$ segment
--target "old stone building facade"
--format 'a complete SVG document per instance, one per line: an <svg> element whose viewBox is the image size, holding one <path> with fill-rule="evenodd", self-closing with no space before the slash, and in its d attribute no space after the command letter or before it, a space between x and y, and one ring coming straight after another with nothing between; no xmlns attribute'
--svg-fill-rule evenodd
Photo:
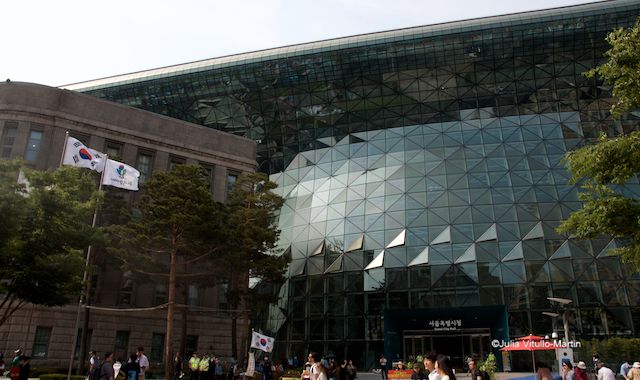
<svg viewBox="0 0 640 380"><path fill-rule="evenodd" d="M201 165L209 172L213 196L216 201L224 202L228 191L241 173L256 171L256 143L248 139L66 90L33 84L11 82L0 84L0 155L1 159L22 158L28 166L41 170L51 170L59 166L66 131L93 149L103 152L137 168L141 173L142 182L155 171L163 171L177 164ZM166 302L166 284L143 281L120 270L118 261L102 252L96 252L94 263L98 269L92 277L92 307L88 328L88 346L98 352L113 351L117 357L126 357L140 346L145 347L153 367L161 365L166 325L166 309L156 307ZM27 306L15 313L9 321L0 327L0 352L9 353L18 348L32 356L34 367L67 367L71 355L77 311L77 303L62 307L50 308ZM186 331L183 331L183 313L176 313L174 347L178 349L185 334L186 351L201 350L228 357L231 353L231 323L223 288L189 285L178 291L178 303L188 305ZM240 349L247 332L238 331ZM125 199L133 202L139 193L128 193ZM237 324L246 329L246 319Z"/></svg>

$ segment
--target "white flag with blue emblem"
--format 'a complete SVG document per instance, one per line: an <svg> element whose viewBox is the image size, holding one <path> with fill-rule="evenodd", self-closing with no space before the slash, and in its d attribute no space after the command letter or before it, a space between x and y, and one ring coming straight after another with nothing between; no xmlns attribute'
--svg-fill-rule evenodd
<svg viewBox="0 0 640 380"><path fill-rule="evenodd" d="M75 138L68 136L67 139L63 160L63 164L73 166L94 170L101 173L105 165L105 155L98 151L89 148Z"/></svg>
<svg viewBox="0 0 640 380"><path fill-rule="evenodd" d="M252 333L251 348L255 348L267 352L272 352L274 343L274 338L253 331Z"/></svg>
<svg viewBox="0 0 640 380"><path fill-rule="evenodd" d="M109 159L108 159L105 166L103 177L103 184L128 190L139 191L138 184L140 175L139 171L132 167L123 163Z"/></svg>

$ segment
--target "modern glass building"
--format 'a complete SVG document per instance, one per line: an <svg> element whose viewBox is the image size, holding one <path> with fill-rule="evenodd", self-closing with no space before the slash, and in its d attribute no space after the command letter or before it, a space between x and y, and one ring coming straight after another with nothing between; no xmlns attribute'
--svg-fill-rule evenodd
<svg viewBox="0 0 640 380"><path fill-rule="evenodd" d="M571 337L637 336L640 331L640 277L606 251L618 243L605 237L588 241L576 240L554 231L562 220L582 206L561 159L567 151L580 147L603 132L611 136L638 128L638 113L631 113L616 121L608 113L612 100L609 86L581 74L603 61L606 33L616 27L631 26L640 13L640 1L622 0L448 23L318 42L214 59L75 84L65 87L257 140L259 169L270 174L286 201L279 217L281 251L292 258L287 280L261 328L276 336L282 355L301 356L307 348L352 359L367 368L382 351L393 360L433 350L449 353L458 365L465 355L489 353L490 340L562 331L562 322L543 314L555 308L547 297L571 298L569 317ZM636 179L626 188L629 193L640 197L640 188Z"/></svg>

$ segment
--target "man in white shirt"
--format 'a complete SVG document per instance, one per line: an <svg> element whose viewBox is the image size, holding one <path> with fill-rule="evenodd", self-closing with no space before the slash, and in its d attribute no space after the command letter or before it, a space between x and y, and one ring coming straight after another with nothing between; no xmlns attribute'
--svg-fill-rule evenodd
<svg viewBox="0 0 640 380"><path fill-rule="evenodd" d="M597 364L598 369L597 374L597 380L616 380L615 378L615 374L610 368L606 367L602 361L598 361Z"/></svg>
<svg viewBox="0 0 640 380"><path fill-rule="evenodd" d="M138 348L137 354L136 352L137 358L136 362L139 364L140 368L140 373L139 378L140 380L144 380L145 378L145 374L147 371L149 367L149 362L148 358L144 355L144 348L142 347L138 347Z"/></svg>
<svg viewBox="0 0 640 380"><path fill-rule="evenodd" d="M424 356L423 361L424 366L428 373L428 376L429 380L439 380L442 378L441 377L438 373L435 367L435 364L437 359L437 355L434 353L428 353L430 354Z"/></svg>

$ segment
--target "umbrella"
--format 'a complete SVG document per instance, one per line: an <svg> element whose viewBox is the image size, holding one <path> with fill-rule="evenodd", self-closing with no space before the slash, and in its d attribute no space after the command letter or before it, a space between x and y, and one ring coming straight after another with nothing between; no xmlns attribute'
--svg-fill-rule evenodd
<svg viewBox="0 0 640 380"><path fill-rule="evenodd" d="M531 352L533 368L534 376L535 374L535 356L534 351L543 350L555 350L554 342L549 341L545 341L542 337L533 335L529 335L521 338L516 338L516 341L510 343L501 349L501 351L529 351Z"/></svg>
<svg viewBox="0 0 640 380"><path fill-rule="evenodd" d="M527 340L532 341L539 341L543 339L543 337L530 334L524 337L516 338L516 340L521 341Z"/></svg>

